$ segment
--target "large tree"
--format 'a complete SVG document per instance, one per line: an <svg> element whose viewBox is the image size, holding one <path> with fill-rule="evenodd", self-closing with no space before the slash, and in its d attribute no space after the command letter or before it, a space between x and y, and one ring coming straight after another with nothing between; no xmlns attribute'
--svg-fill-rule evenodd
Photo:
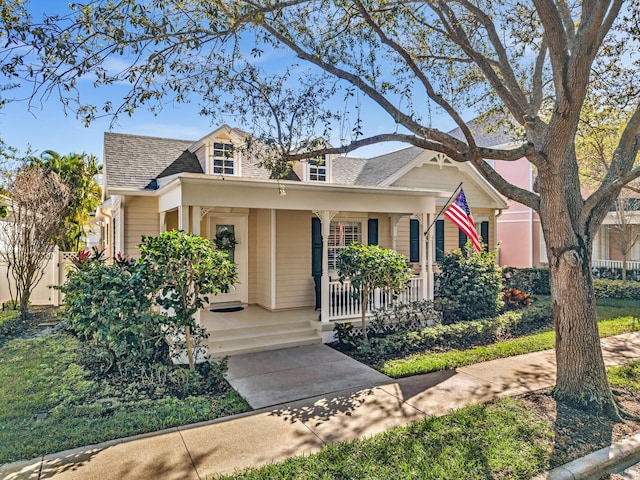
<svg viewBox="0 0 640 480"><path fill-rule="evenodd" d="M597 329L595 304L590 266L593 237L623 186L640 175L634 164L640 144L639 70L640 10L637 0L442 0L420 1L360 0L236 0L92 1L72 5L73 12L36 21L22 7L22 0L6 0L3 20L8 42L3 54L3 72L33 81L35 95L59 93L66 107L74 108L86 122L100 114L129 113L142 104L159 109L169 100L184 101L191 92L202 102L203 113L237 114L234 120L260 126L265 145L272 147L266 163L275 166L322 153L339 153L377 142L396 140L444 153L457 162L470 162L500 193L539 212L548 252L556 326L557 380L555 398L613 414L615 407L606 378ZM609 161L609 170L595 190L583 199L576 155L576 134L587 96L626 113L625 123ZM506 150L482 146L464 119L472 106L512 126L515 148ZM508 183L484 160L511 161L526 157L538 169L535 193ZM129 82L131 89L122 102L88 105L75 95L84 78L99 86ZM460 128L463 139L454 138L432 121L435 115L445 115ZM339 138L340 146L325 149L317 137L330 134ZM299 91L291 80L305 65L309 66ZM383 115L391 120L386 132L366 136L384 126ZM343 98L346 106L338 107L328 101ZM291 69L281 65L291 59ZM272 58L280 59L276 69Z"/></svg>

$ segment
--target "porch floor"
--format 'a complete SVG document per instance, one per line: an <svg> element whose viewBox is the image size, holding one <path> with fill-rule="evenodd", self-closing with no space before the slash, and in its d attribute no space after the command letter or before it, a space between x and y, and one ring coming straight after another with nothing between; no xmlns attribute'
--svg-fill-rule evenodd
<svg viewBox="0 0 640 480"><path fill-rule="evenodd" d="M254 305L246 307L242 310L234 312L212 312L208 309L200 311L200 325L208 330L209 336L207 344L209 354L214 358L298 346L322 343L322 338L315 328L311 326L311 321L318 319L319 312L310 308L273 312Z"/></svg>

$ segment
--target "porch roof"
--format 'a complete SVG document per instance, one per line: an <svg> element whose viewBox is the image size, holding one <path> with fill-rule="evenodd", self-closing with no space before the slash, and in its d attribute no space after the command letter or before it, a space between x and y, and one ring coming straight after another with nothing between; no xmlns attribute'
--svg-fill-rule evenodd
<svg viewBox="0 0 640 480"><path fill-rule="evenodd" d="M122 189L112 190L111 194L128 195L147 195L159 197L159 211L167 211L182 205L190 205L208 207L262 208L292 210L324 210L401 213L407 214L420 213L434 213L436 198L448 198L452 192L439 189L328 184L281 180L280 181L233 177L212 176L203 174L181 173L161 180L158 190ZM278 185L284 186L285 195L279 195Z"/></svg>

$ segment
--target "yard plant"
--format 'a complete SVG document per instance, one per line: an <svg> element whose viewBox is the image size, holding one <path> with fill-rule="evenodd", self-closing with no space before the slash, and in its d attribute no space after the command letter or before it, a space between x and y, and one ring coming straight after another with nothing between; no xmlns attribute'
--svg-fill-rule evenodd
<svg viewBox="0 0 640 480"><path fill-rule="evenodd" d="M194 314L209 303L209 295L226 290L236 282L237 274L234 263L230 261L226 252L214 248L210 240L187 232L173 230L156 237L143 237L139 246L144 273L150 284L155 290L154 302L169 312L165 322L179 328L184 335L189 366L193 371L195 362L192 338L192 331L195 326Z"/></svg>
<svg viewBox="0 0 640 480"><path fill-rule="evenodd" d="M365 245L353 243L340 252L337 265L340 282L348 280L359 296L360 303L362 331L363 339L367 342L366 318L369 307L369 295L375 289L383 289L393 298L408 286L412 275L411 269L405 256L391 249L384 249L377 245Z"/></svg>

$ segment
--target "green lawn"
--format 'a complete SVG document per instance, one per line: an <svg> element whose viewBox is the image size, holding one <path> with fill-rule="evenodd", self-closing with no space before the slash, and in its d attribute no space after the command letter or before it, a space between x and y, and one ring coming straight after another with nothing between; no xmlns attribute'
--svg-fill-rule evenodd
<svg viewBox="0 0 640 480"><path fill-rule="evenodd" d="M511 399L501 399L493 403L469 406L444 417L434 417L364 439L327 446L318 454L290 459L284 462L219 478L238 479L404 479L527 479L548 468L553 442L553 429L550 423L542 421L516 401Z"/></svg>
<svg viewBox="0 0 640 480"><path fill-rule="evenodd" d="M144 399L120 405L109 410L95 404L95 400L114 396L115 392L105 385L91 380L89 372L79 365L80 344L74 337L59 334L51 336L25 340L12 340L0 348L0 464L108 440L211 419L230 414L250 410L248 404L234 391L220 398L192 397L181 400L172 397L155 400ZM47 412L48 418L36 421L35 414Z"/></svg>
<svg viewBox="0 0 640 480"><path fill-rule="evenodd" d="M378 367L381 372L393 378L398 378L459 367L485 361L554 348L555 342L555 335L553 330L542 332L488 345L476 347L464 350L451 350L444 352L429 352L411 355L407 357L388 361ZM640 307L637 302L607 300L598 305L599 325L599 332L601 338L628 332L640 330Z"/></svg>
<svg viewBox="0 0 640 480"><path fill-rule="evenodd" d="M18 311L16 310L7 309L5 310L0 310L0 326L7 321L15 319L18 315Z"/></svg>
<svg viewBox="0 0 640 480"><path fill-rule="evenodd" d="M464 479L528 479L573 457L558 456L557 446L561 452L566 446L562 431L557 439L553 421L541 417L532 409L515 399L505 398L486 404L471 405L442 417L434 417L363 439L327 446L317 454L289 459L283 462L220 477L224 479ZM640 392L640 361L625 366L613 368L607 372L612 385Z"/></svg>

